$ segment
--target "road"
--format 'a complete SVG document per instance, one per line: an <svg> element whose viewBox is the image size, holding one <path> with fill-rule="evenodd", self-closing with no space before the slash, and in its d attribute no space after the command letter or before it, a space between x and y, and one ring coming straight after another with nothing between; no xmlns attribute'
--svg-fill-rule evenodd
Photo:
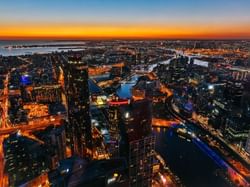
<svg viewBox="0 0 250 187"><path fill-rule="evenodd" d="M8 178L4 172L5 163L4 158L3 143L4 139L8 137L9 134L19 131L19 130L25 134L34 131L44 129L49 126L54 126L61 125L61 120L65 118L64 117L63 115L58 115L54 116L50 116L34 119L29 121L28 125L20 125L12 127L10 127L0 128L0 187L7 187L8 185Z"/></svg>
<svg viewBox="0 0 250 187"><path fill-rule="evenodd" d="M65 115L50 115L37 118L32 118L34 119L29 120L27 124L11 124L8 120L8 107L9 109L8 102L9 104L8 98L10 94L17 94L9 90L9 79L12 71L16 70L15 69L11 69L6 76L6 78L4 82L4 86L3 95L1 98L2 101L0 107L1 105L1 120L2 118L0 129L0 187L4 187L8 186L8 178L4 172L4 163L5 165L4 157L3 142L5 138L8 138L9 134L19 131L21 131L24 135L30 137L28 138L37 139L29 133L39 130L44 129L49 126L54 126L61 125L61 120L65 119ZM26 58L18 57L18 59L27 63L19 67L24 68L28 66L28 65L32 63L30 59ZM50 84L49 86L46 87L50 87Z"/></svg>
<svg viewBox="0 0 250 187"><path fill-rule="evenodd" d="M1 128L7 128L8 126L8 98L9 92L8 87L9 81L10 71L6 76L6 78L4 82L4 88L2 102L1 106L2 110L2 124Z"/></svg>
<svg viewBox="0 0 250 187"><path fill-rule="evenodd" d="M199 120L199 116L197 116L197 120L194 121L197 121L198 120L199 125L204 129L208 131L214 138L215 136L217 140L220 140L218 141L224 144L222 145L226 145L230 150L231 151L238 155L238 157L240 157L243 161L244 159L245 164L249 167L250 167L250 159L246 154L245 156L245 152L242 152L230 143L225 140L220 136L221 134L221 133L215 130L210 126L206 124L201 120Z"/></svg>
<svg viewBox="0 0 250 187"><path fill-rule="evenodd" d="M52 115L50 116L42 117L30 120L27 125L17 125L12 127L2 128L0 130L0 136L5 135L9 135L7 134L13 133L19 130L22 131L33 131L43 129L49 126L54 126L61 125L61 120L66 118L63 116L65 115Z"/></svg>

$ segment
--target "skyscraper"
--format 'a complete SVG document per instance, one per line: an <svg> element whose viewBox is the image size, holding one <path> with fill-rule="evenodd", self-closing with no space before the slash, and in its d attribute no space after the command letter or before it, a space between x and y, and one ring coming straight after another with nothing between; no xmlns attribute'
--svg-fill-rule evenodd
<svg viewBox="0 0 250 187"><path fill-rule="evenodd" d="M126 157L128 162L129 168L128 167L129 175L129 186L139 187L146 187L151 186L152 178L153 156L153 151L155 147L155 137L151 135L151 129L152 111L151 102L145 99L132 102L131 104L127 105L120 106L120 112L121 118L120 131L121 135L120 146L120 156Z"/></svg>
<svg viewBox="0 0 250 187"><path fill-rule="evenodd" d="M91 123L89 111L89 100L88 77L88 69L86 64L82 62L81 57L69 57L67 65L65 67L65 78L67 102L68 108L67 106L69 124L66 129L67 138L69 141L72 153L81 156L87 156L91 151L92 146Z"/></svg>
<svg viewBox="0 0 250 187"><path fill-rule="evenodd" d="M58 161L62 160L66 158L66 141L65 130L64 125L62 125L58 127L49 126L44 130L33 133L48 146L52 148L54 153L55 154L57 158L56 160Z"/></svg>
<svg viewBox="0 0 250 187"><path fill-rule="evenodd" d="M243 111L243 116L247 119L245 120L249 120L250 118L250 73L247 77L246 75L246 79L244 83L244 89L243 94L241 100L241 107Z"/></svg>
<svg viewBox="0 0 250 187"><path fill-rule="evenodd" d="M49 154L48 150L42 141L35 140L23 135L19 132L12 134L4 140L3 144L5 161L6 161L5 170L8 173L9 183L10 186L18 186L25 183L34 178L42 174L46 170L50 168L50 164L53 159L53 155Z"/></svg>
<svg viewBox="0 0 250 187"><path fill-rule="evenodd" d="M126 99L121 99L117 96L113 96L112 100L109 102L108 115L109 122L110 126L109 129L111 141L112 142L110 145L110 151L113 157L117 157L119 154L119 150L120 132L120 126L121 120L120 107L123 105L127 105L130 101Z"/></svg>
<svg viewBox="0 0 250 187"><path fill-rule="evenodd" d="M245 147L245 149L250 155L250 130L248 136Z"/></svg>

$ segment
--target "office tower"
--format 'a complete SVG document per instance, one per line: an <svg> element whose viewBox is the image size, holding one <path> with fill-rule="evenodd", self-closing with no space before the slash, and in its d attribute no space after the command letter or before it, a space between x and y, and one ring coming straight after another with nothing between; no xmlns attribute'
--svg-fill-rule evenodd
<svg viewBox="0 0 250 187"><path fill-rule="evenodd" d="M34 87L34 89L32 91L32 97L33 101L43 103L61 102L62 96L62 90L60 85L48 85L46 86Z"/></svg>
<svg viewBox="0 0 250 187"><path fill-rule="evenodd" d="M243 116L244 118L245 116L246 120L250 120L250 76L249 74L246 78L245 82L244 83L244 89L243 94L241 100L241 107L243 111Z"/></svg>
<svg viewBox="0 0 250 187"><path fill-rule="evenodd" d="M69 57L68 62L64 69L65 73L65 86L67 101L67 105L69 125L67 125L66 132L67 138L69 141L72 153L81 156L86 156L91 153L92 144L91 125L89 109L89 99L88 76L88 68L86 64L81 61L81 58L77 57Z"/></svg>
<svg viewBox="0 0 250 187"><path fill-rule="evenodd" d="M47 149L41 141L37 140L24 136L18 132L10 135L9 137L5 139L3 143L4 157L6 162L5 167L5 171L7 172L9 180L9 186L18 186L27 182L28 181L33 179L39 176L42 172L47 170L50 166L50 162L53 157L47 151Z"/></svg>
<svg viewBox="0 0 250 187"><path fill-rule="evenodd" d="M248 136L245 147L246 153L247 151L250 155L250 130Z"/></svg>
<svg viewBox="0 0 250 187"><path fill-rule="evenodd" d="M155 148L155 137L153 136L147 136L143 138L129 142L129 159L128 157L129 163L129 182L130 186L139 187L147 187L151 186L152 179L153 165L153 151Z"/></svg>
<svg viewBox="0 0 250 187"><path fill-rule="evenodd" d="M119 120L118 116L119 108L116 106L109 106L108 112L109 124L110 122L109 130L111 141L110 145L109 146L110 152L113 158L119 156L119 136L120 138L119 129Z"/></svg>
<svg viewBox="0 0 250 187"><path fill-rule="evenodd" d="M240 106L241 102L241 100L243 93L244 89L244 85L243 85L242 81L229 80L226 85L225 95L226 99L232 102L232 104L237 105L235 106Z"/></svg>
<svg viewBox="0 0 250 187"><path fill-rule="evenodd" d="M115 96L111 99L113 100L109 102L108 114L109 124L109 130L111 141L110 145L109 146L110 152L113 158L119 156L119 147L120 133L120 129L119 129L121 121L120 108L121 105L127 105L129 101L130 100L124 99L119 99L119 98Z"/></svg>
<svg viewBox="0 0 250 187"><path fill-rule="evenodd" d="M127 159L129 167L129 185L138 187L139 186L151 186L152 177L153 157L153 152L155 145L155 137L151 135L151 119L152 121L151 103L147 100L139 100L127 105L122 105L120 108L120 113L122 121L120 125L121 140L120 143L120 156L124 156Z"/></svg>
<svg viewBox="0 0 250 187"><path fill-rule="evenodd" d="M60 126L56 127L51 126L49 127L48 127L44 130L36 132L34 132L35 136L39 138L41 140L47 145L52 148L54 152L56 157L56 161L58 161L62 160L66 158L66 138L65 129L63 125Z"/></svg>

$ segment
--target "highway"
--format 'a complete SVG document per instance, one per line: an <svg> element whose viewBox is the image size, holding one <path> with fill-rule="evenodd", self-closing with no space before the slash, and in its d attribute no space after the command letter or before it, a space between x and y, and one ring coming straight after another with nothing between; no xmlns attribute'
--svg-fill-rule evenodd
<svg viewBox="0 0 250 187"><path fill-rule="evenodd" d="M44 129L49 126L54 126L61 125L61 120L66 118L65 117L64 115L52 115L50 116L49 116L37 118L30 120L29 121L27 125L18 125L10 127L5 128L1 128L0 131L0 136L5 135L7 135L15 132L19 130L22 131L33 131L37 130Z"/></svg>

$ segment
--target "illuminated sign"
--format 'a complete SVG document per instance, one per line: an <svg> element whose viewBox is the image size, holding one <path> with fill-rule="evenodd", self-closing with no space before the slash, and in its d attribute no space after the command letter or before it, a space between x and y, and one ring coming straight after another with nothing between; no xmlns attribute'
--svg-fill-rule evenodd
<svg viewBox="0 0 250 187"><path fill-rule="evenodd" d="M126 105L130 103L130 100L119 100L121 101L117 100L119 101L109 101L109 105Z"/></svg>

